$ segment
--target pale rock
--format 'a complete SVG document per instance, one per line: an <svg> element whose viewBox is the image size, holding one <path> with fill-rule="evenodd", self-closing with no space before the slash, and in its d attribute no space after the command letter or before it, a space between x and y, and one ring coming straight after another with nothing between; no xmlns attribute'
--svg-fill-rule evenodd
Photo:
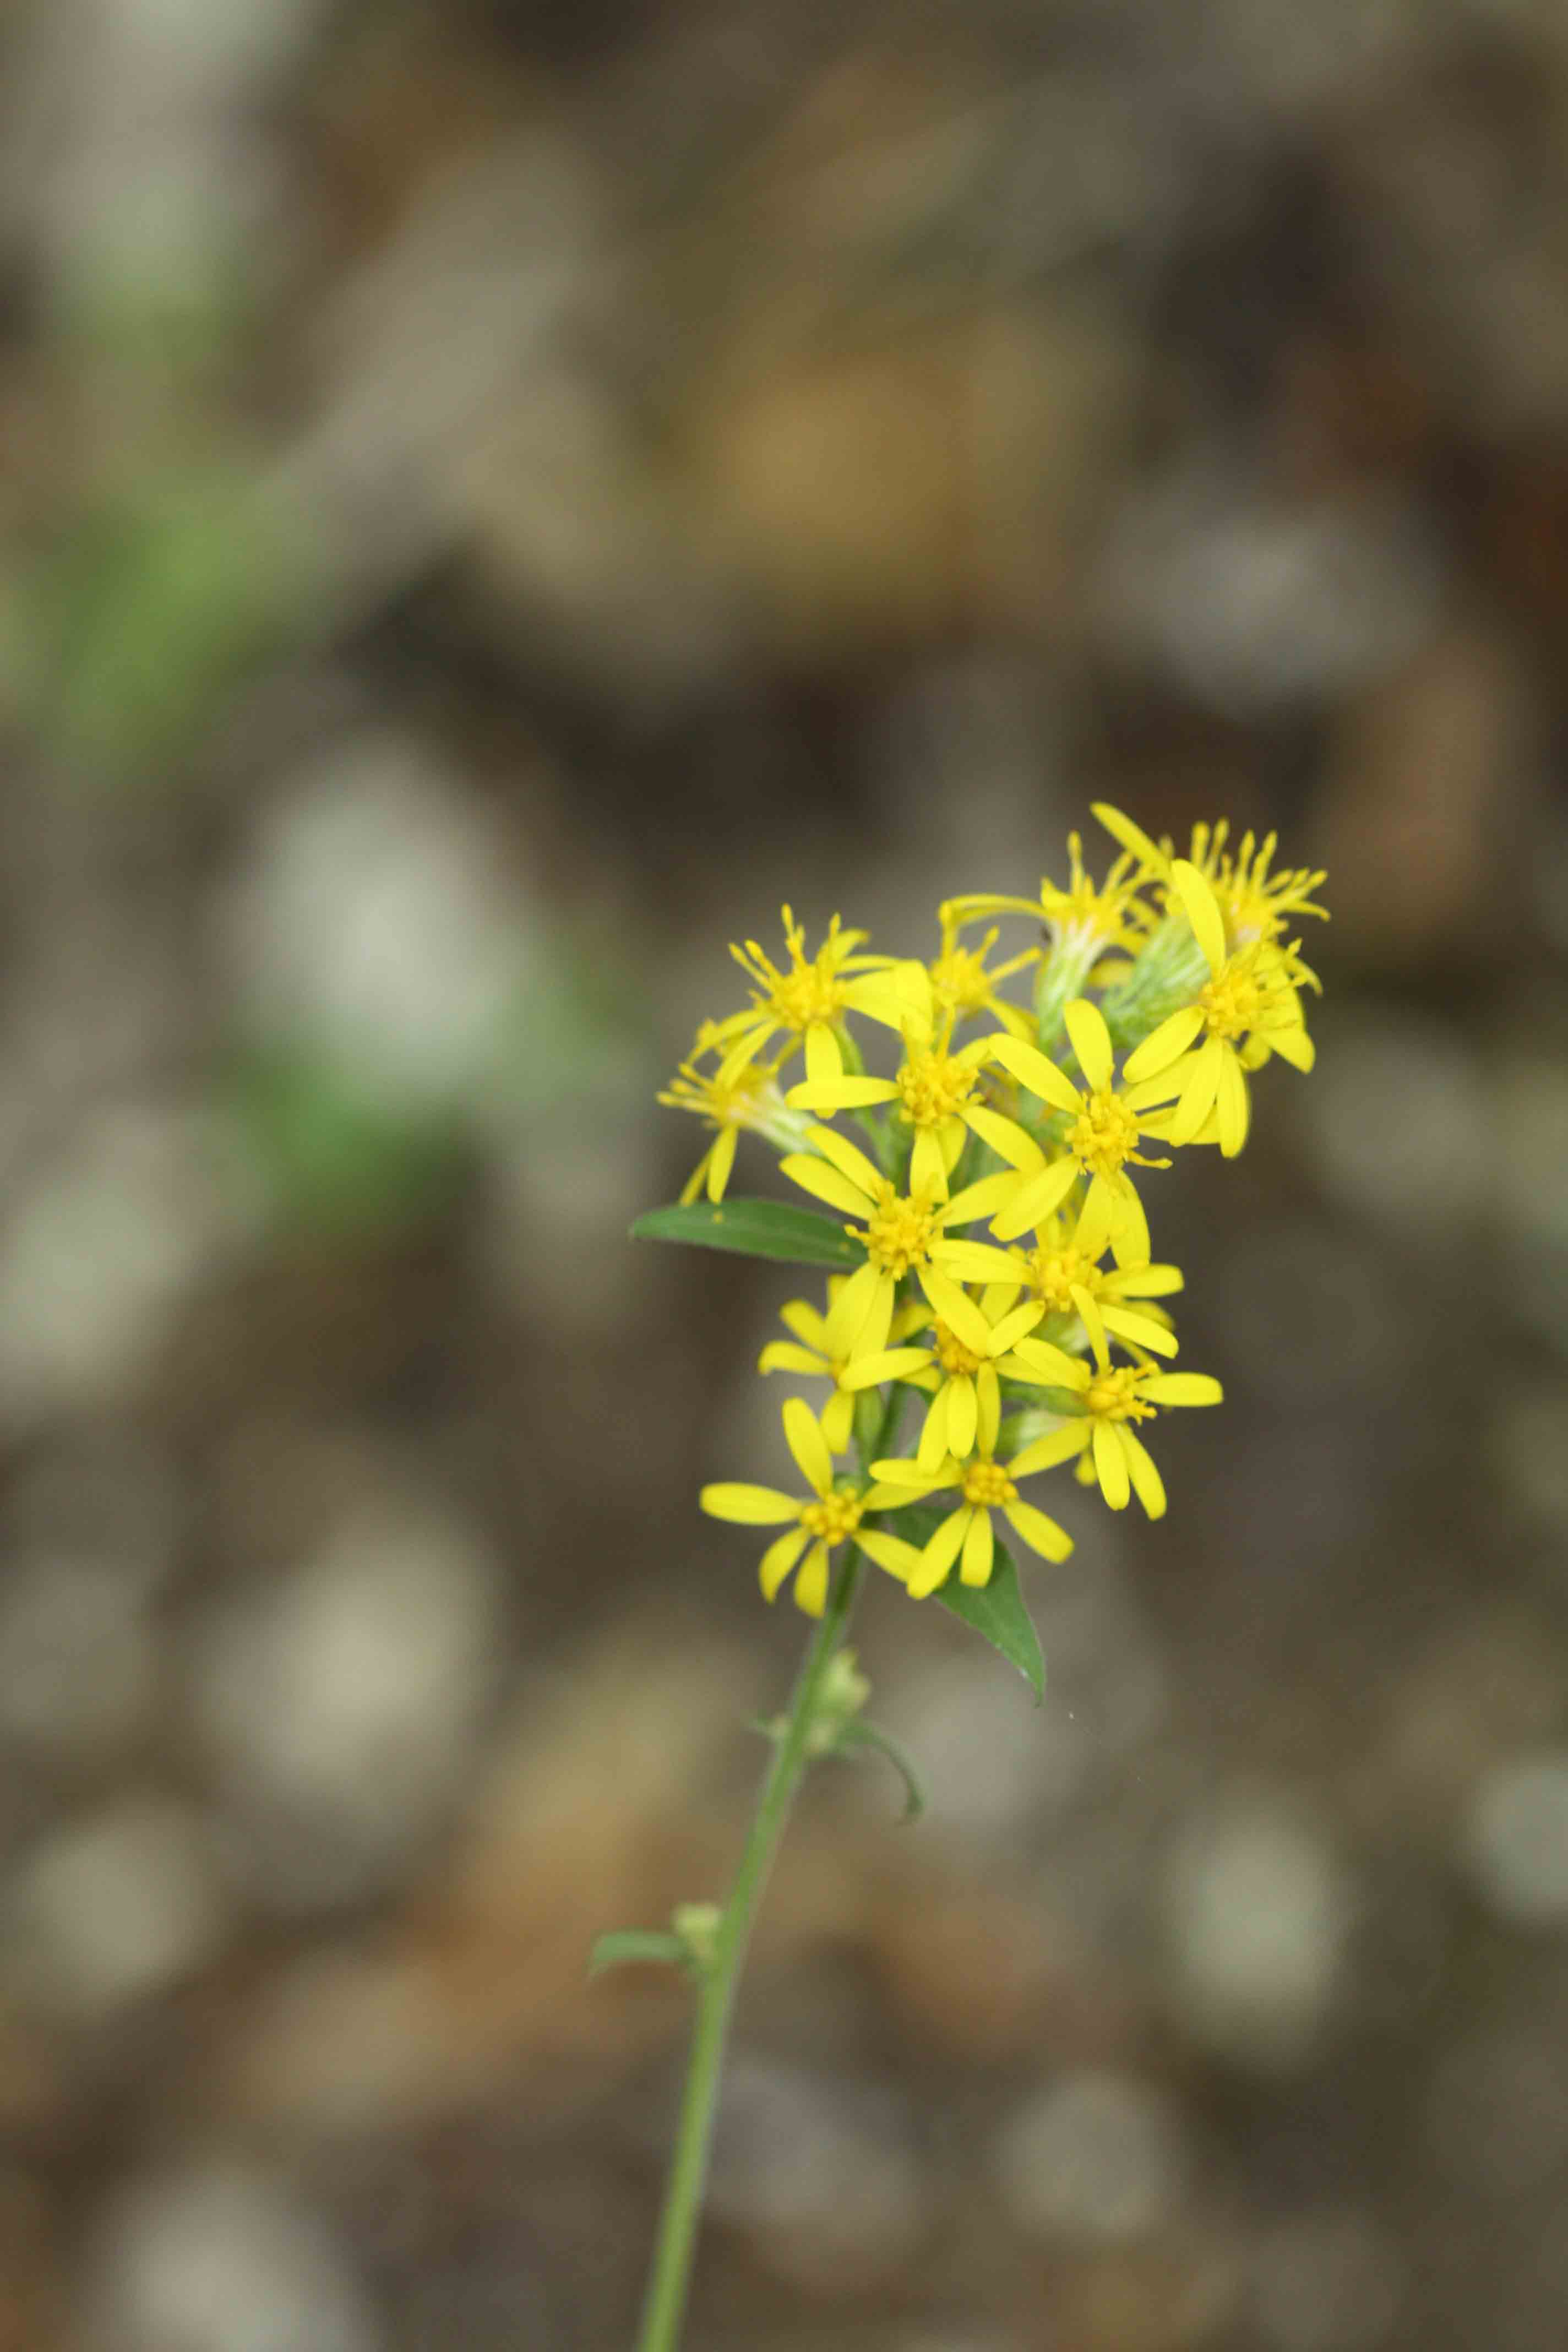
<svg viewBox="0 0 1568 2352"><path fill-rule="evenodd" d="M136 2179L110 2205L89 2249L83 2312L85 2339L91 2352L375 2352L383 2339L361 2287L328 2231L279 2185L238 2162L209 2158L177 2172Z"/></svg>
<svg viewBox="0 0 1568 2352"><path fill-rule="evenodd" d="M1162 2094L1132 2075L1089 2068L1053 2084L1010 2119L994 2149L993 2165L1005 2205L1017 2225L1031 2236L1119 2242L1148 2235L1170 2221L1184 2196L1189 2165L1179 2116Z"/></svg>
<svg viewBox="0 0 1568 2352"><path fill-rule="evenodd" d="M232 1905L203 1822L174 1800L140 1795L120 1801L111 1811L51 1833L21 1866L6 1906L3 1936L5 1969L25 1999L89 2021L173 1989L198 1970L221 1948L229 1930Z"/></svg>

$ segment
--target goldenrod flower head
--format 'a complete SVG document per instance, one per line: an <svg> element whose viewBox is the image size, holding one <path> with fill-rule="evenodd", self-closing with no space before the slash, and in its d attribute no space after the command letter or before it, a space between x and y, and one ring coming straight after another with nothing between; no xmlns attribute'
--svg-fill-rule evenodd
<svg viewBox="0 0 1568 2352"><path fill-rule="evenodd" d="M777 966L755 940L731 946L731 953L754 984L751 1009L714 1024L714 1034L724 1048L719 1076L728 1082L782 1033L786 1041L781 1061L804 1044L808 1075L817 1078L841 1075L843 1065L837 1033L846 1014L854 1012L897 1028L903 1015L905 992L896 958L859 952L866 933L843 929L837 914L815 956L806 956L804 929L786 905L782 910L788 968Z"/></svg>
<svg viewBox="0 0 1568 2352"><path fill-rule="evenodd" d="M905 1579L911 1597L925 1598L945 1582L956 1561L962 1583L977 1588L989 1584L995 1557L992 1511L1000 1509L1016 1535L1036 1552L1054 1562L1065 1559L1074 1547L1060 1525L1018 1496L1018 1479L1030 1475L1021 1456L1007 1465L995 1460L1000 1412L987 1401L981 1401L976 1452L965 1462L951 1457L928 1468L916 1460L898 1459L873 1464L872 1474L881 1484L879 1491L895 1493L902 1503L920 1500L946 1487L957 1486L961 1499L933 1532Z"/></svg>
<svg viewBox="0 0 1568 2352"><path fill-rule="evenodd" d="M801 1399L785 1402L782 1414L785 1438L797 1465L812 1491L805 1501L772 1488L743 1482L721 1482L702 1487L700 1507L711 1516L745 1526L786 1525L786 1532L767 1547L759 1567L763 1597L771 1602L798 1561L794 1594L797 1604L806 1614L819 1617L826 1601L829 1554L842 1542L852 1538L865 1553L902 1580L916 1556L913 1548L880 1531L861 1529L861 1517L866 1509L886 1508L903 1497L861 1481L835 1481L831 1453L819 1423Z"/></svg>
<svg viewBox="0 0 1568 2352"><path fill-rule="evenodd" d="M1012 1465L1015 1476L1029 1475L1082 1455L1090 1464L1108 1506L1121 1510L1135 1491L1150 1518L1161 1517L1166 1508L1165 1491L1157 1466L1131 1424L1154 1418L1160 1408L1211 1405L1222 1402L1222 1385L1209 1375L1168 1372L1148 1360L1113 1368L1103 1318L1085 1293L1078 1300L1093 1351L1092 1364L1072 1359L1070 1375L1058 1384L1076 1391L1078 1412L1058 1429L1024 1447Z"/></svg>
<svg viewBox="0 0 1568 2352"><path fill-rule="evenodd" d="M1008 1155L1020 1178L991 1228L999 1239L1009 1240L1036 1226L1060 1206L1080 1177L1089 1179L1084 1210L1094 1240L1107 1239L1120 1265L1146 1265L1150 1255L1147 1218L1127 1171L1128 1165L1163 1166L1169 1161L1147 1157L1137 1149L1149 1120L1143 1116L1144 1092L1117 1087L1110 1035L1099 1008L1082 997L1067 1005L1065 1015L1068 1034L1087 1084L1080 1087L1038 1049L1006 1035L994 1040L994 1055L1026 1089L1068 1118L1062 1156L1051 1160L1031 1139L1027 1155Z"/></svg>
<svg viewBox="0 0 1568 2352"><path fill-rule="evenodd" d="M1126 1341L1163 1354L1177 1352L1162 1309L1151 1309L1147 1302L1173 1294L1184 1286L1182 1270L1174 1265L1121 1266L1103 1264L1106 1238L1094 1231L1085 1207L1072 1218L1059 1212L1036 1229L1032 1247L1011 1251L1017 1274L1015 1282L987 1287L980 1303L988 1313L1005 1313L1021 1296L1037 1298L1056 1325L1073 1326L1080 1321L1078 1294L1082 1291L1098 1306L1106 1328Z"/></svg>
<svg viewBox="0 0 1568 2352"><path fill-rule="evenodd" d="M895 1379L934 1391L924 1423L916 1457L921 1467L932 1471L949 1455L962 1462L973 1452L980 1427L999 1423L1001 1377L1039 1385L1044 1376L1015 1351L1017 1344L1043 1318L1043 1306L1032 1301L999 1313L989 1312L956 1286L946 1315L937 1317L930 1340L921 1344L896 1346L862 1359L850 1367L847 1378L855 1387L870 1387Z"/></svg>
<svg viewBox="0 0 1568 2352"><path fill-rule="evenodd" d="M948 919L948 908L942 909L942 947L928 968L933 1007L938 1019L951 1027L958 1021L988 1013L1018 1035L1031 1035L1031 1024L1022 1009L1006 1002L996 992L1000 982L1038 961L1039 950L1033 947L988 970L986 961L1000 934L994 926L974 949L963 946L958 937L959 924Z"/></svg>
<svg viewBox="0 0 1568 2352"><path fill-rule="evenodd" d="M953 1298L963 1303L958 1280L1005 1276L1009 1263L1000 1250L954 1237L947 1227L971 1222L997 1205L997 1183L1010 1184L1011 1178L985 1179L947 1201L930 1184L903 1195L858 1148L831 1129L818 1126L809 1131L814 1153L790 1155L781 1164L784 1173L813 1195L859 1222L845 1228L866 1251L866 1262L847 1278L826 1317L830 1352L855 1360L884 1349L888 1343L898 1283L912 1272L934 1310L951 1319Z"/></svg>
<svg viewBox="0 0 1568 2352"><path fill-rule="evenodd" d="M1212 825L1200 822L1193 827L1189 863L1208 881L1223 917L1228 943L1238 948L1257 940L1278 941L1294 916L1304 914L1327 920L1327 912L1311 895L1328 878L1324 870L1289 869L1270 870L1279 837L1271 831L1259 843L1249 829L1233 854L1227 847L1230 824L1223 817ZM1141 876L1165 884L1170 905L1175 854L1169 836L1157 845L1128 817L1109 803L1096 803L1092 813L1137 862Z"/></svg>
<svg viewBox="0 0 1568 2352"><path fill-rule="evenodd" d="M763 1374L783 1370L807 1377L826 1378L833 1383L833 1391L820 1415L820 1424L832 1454L843 1454L850 1442L856 1393L866 1382L846 1379L852 1368L847 1355L831 1353L828 1318L845 1284L845 1276L834 1276L827 1283L828 1317L804 1300L790 1301L780 1310L780 1318L793 1336L790 1340L768 1342L761 1353L758 1369ZM919 1328L928 1318L928 1309L919 1303L896 1310L889 1339L893 1339Z"/></svg>
<svg viewBox="0 0 1568 2352"><path fill-rule="evenodd" d="M710 1201L721 1202L734 1164L739 1133L747 1130L760 1134L782 1149L795 1148L803 1139L805 1122L790 1111L776 1082L776 1064L747 1064L727 1081L721 1071L705 1071L699 1066L700 1057L713 1050L712 1024L706 1024L699 1033L691 1055L680 1064L668 1087L658 1095L658 1103L697 1115L716 1130L715 1139L699 1162L679 1196L684 1204L696 1200L704 1188Z"/></svg>
<svg viewBox="0 0 1568 2352"><path fill-rule="evenodd" d="M1188 861L1172 863L1172 886L1187 914L1210 973L1194 1003L1169 1015L1128 1058L1125 1075L1141 1087L1141 1099L1173 1098L1174 1109L1149 1124L1177 1146L1202 1139L1211 1119L1223 1154L1234 1157L1244 1147L1251 1116L1246 1073L1276 1053L1304 1071L1311 1069L1314 1053L1287 955L1270 941L1256 940L1231 954L1227 950L1223 919L1210 882Z"/></svg>
<svg viewBox="0 0 1568 2352"><path fill-rule="evenodd" d="M940 911L944 931L988 915L1007 912L1032 916L1046 927L1056 948L1108 950L1139 943L1144 925L1138 918L1137 895L1142 877L1136 856L1119 856L1102 884L1096 884L1083 865L1081 836L1075 831L1068 835L1069 876L1066 887L1042 877L1037 898L986 893L970 894L945 901Z"/></svg>
<svg viewBox="0 0 1568 2352"><path fill-rule="evenodd" d="M929 1192L938 1202L946 1199L949 1179L971 1131L990 1141L996 1128L1010 1128L1018 1146L1028 1147L1028 1138L977 1097L982 1069L992 1055L992 1038L976 1039L952 1053L945 1036L917 1018L905 1021L903 1061L894 1076L886 1080L856 1074L804 1082L791 1088L787 1100L792 1108L826 1113L891 1105L896 1120L913 1132L908 1184L912 1194Z"/></svg>

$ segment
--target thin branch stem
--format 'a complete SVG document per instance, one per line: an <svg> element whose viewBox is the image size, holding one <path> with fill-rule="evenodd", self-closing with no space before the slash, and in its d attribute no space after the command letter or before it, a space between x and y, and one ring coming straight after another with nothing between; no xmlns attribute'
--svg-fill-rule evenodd
<svg viewBox="0 0 1568 2352"><path fill-rule="evenodd" d="M850 1549L839 1566L832 1592L800 1671L788 1717L773 1754L717 1934L712 1959L703 1976L672 2162L637 2344L637 2352L677 2352L709 2164L720 2083L731 2017L756 1910L807 1759L808 1743L828 1669L847 1630L864 1570L863 1556Z"/></svg>

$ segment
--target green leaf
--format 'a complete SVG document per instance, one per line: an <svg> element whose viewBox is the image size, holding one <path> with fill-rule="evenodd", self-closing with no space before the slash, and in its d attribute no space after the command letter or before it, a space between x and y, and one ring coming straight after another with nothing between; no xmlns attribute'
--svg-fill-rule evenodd
<svg viewBox="0 0 1568 2352"><path fill-rule="evenodd" d="M632 1238L684 1243L772 1260L850 1270L864 1263L864 1250L850 1240L841 1220L807 1206L754 1199L728 1199L718 1205L706 1201L659 1208L638 1217L630 1229Z"/></svg>
<svg viewBox="0 0 1568 2352"><path fill-rule="evenodd" d="M1036 1630L1026 1607L1014 1561L1004 1544L996 1541L991 1580L984 1589L963 1585L956 1567L932 1597L987 1640L1024 1675L1034 1692L1037 1705L1043 1704L1046 1669ZM915 1504L886 1515L885 1524L907 1540L921 1548L947 1515L947 1509Z"/></svg>
<svg viewBox="0 0 1568 2352"><path fill-rule="evenodd" d="M599 1936L592 1948L587 1972L590 1979L616 1967L637 1963L658 1963L680 1966L688 1962L690 1956L684 1939L673 1931L633 1928L609 1931Z"/></svg>
<svg viewBox="0 0 1568 2352"><path fill-rule="evenodd" d="M925 1794L915 1767L906 1749L890 1735L861 1718L852 1719L842 1727L834 1752L847 1755L858 1749L870 1750L884 1757L893 1767L904 1783L906 1802L900 1822L907 1824L918 1820L925 1809Z"/></svg>

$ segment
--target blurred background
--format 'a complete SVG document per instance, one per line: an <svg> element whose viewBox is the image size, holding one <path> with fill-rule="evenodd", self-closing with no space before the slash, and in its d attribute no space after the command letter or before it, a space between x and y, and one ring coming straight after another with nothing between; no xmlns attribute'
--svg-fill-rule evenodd
<svg viewBox="0 0 1568 2352"><path fill-rule="evenodd" d="M1160 1250L1188 1265L1184 1360L1224 1376L1228 1404L1168 1430L1169 1519L1113 1518L1062 1478L1077 1555L1028 1579L1051 1676L1046 1706L945 1614L874 1590L858 1632L880 1716L922 1759L933 1803L910 1832L879 1769L820 1771L777 1875L743 2001L689 2337L693 2352L1553 2352L1568 2336L1568 827L1560 790L1568 623L1568 21L1552 0L12 0L0 21L0 2352L615 2352L630 2339L683 2053L687 1997L654 1970L584 1983L591 1937L722 1890L802 1627L756 1601L753 1545L698 1515L700 1481L776 1471L779 1389L752 1367L804 1275L624 1243L632 1215L676 1194L704 1139L653 1099L700 1017L742 1001L725 941L839 911L900 952L929 952L942 894L1032 887L1104 795L1157 833L1224 813L1331 870L1317 1076L1268 1075L1244 1160L1194 1154L1149 1187ZM744 1145L737 1190L771 1188L766 1151Z"/></svg>

